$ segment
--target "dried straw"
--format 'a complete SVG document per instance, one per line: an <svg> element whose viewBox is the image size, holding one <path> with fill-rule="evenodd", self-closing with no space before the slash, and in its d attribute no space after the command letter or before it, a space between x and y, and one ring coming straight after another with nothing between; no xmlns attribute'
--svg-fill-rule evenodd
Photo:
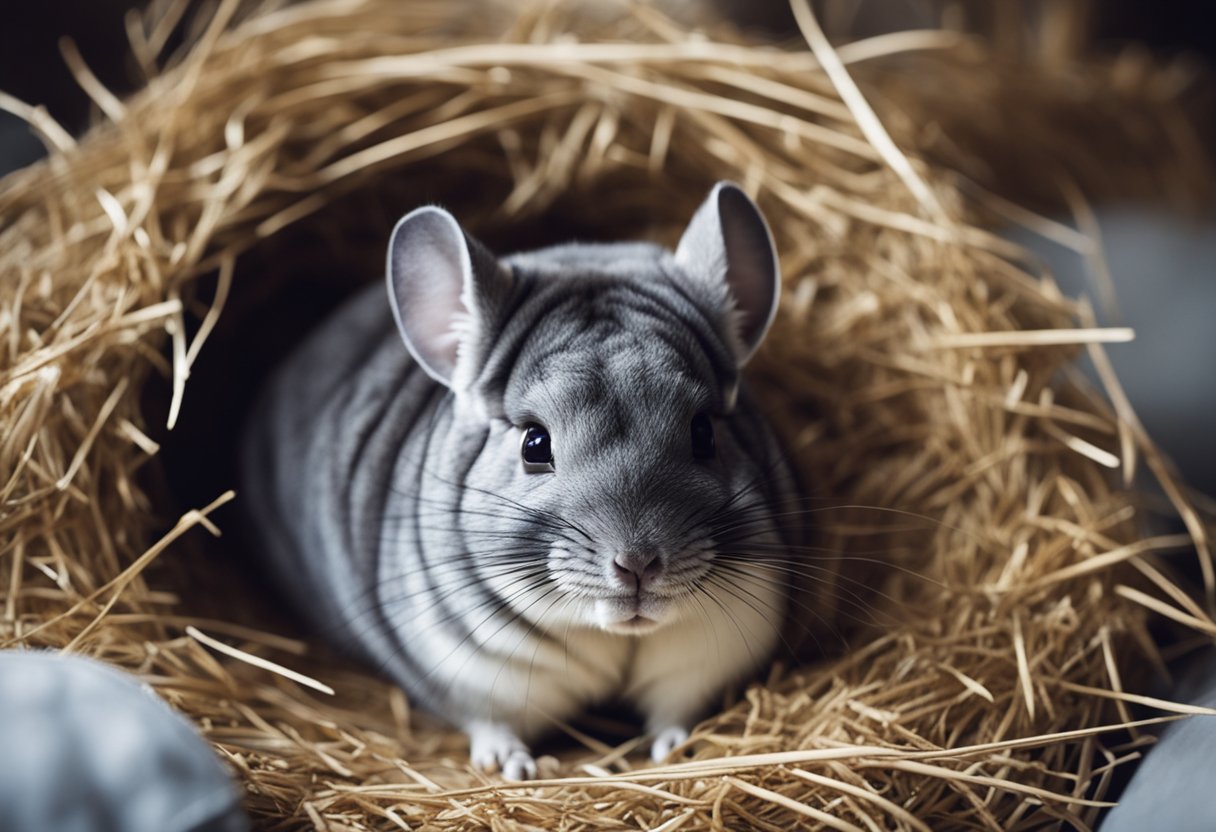
<svg viewBox="0 0 1216 832"><path fill-rule="evenodd" d="M1208 637L1216 633L1206 521L1137 422L1101 351L1130 333L1096 328L1086 307L1062 296L1032 261L985 229L996 218L1026 224L1090 257L1092 240L992 195L1003 176L995 163L1012 143L1031 147L1013 160L1087 158L1067 176L1041 168L1036 196L1119 189L1193 194L1203 180L1195 141L1151 66L1130 82L1125 65L1003 66L959 32L910 32L833 48L802 0L793 5L812 48L775 49L729 32L689 35L646 5L578 25L551 2L511 9L486 2L327 0L251 6L225 0L191 16L182 1L128 27L148 88L125 102L105 91L71 49L67 55L106 120L77 143L43 111L0 96L0 106L26 117L54 151L50 159L0 182L0 572L0 646L70 648L134 670L192 719L242 778L248 807L271 828L646 828L1014 829L1054 824L1091 827L1116 769L1138 756L1154 723L1199 711L1144 696L1146 668L1162 663L1148 625L1166 619ZM512 786L468 769L462 738L415 713L399 691L297 640L284 638L238 568L196 559L166 569L198 527L218 536L212 515L235 495L224 493L153 541L164 499L141 473L159 452L162 426L193 406L185 383L209 336L218 338L227 309L283 289L292 269L243 269L278 239L348 233L347 208L392 192L448 201L489 235L569 212L613 237L637 231L640 217L667 242L711 181L727 176L746 184L771 217L787 277L781 317L751 376L806 481L825 555L798 556L821 576L799 615L828 657L772 672L698 727L682 762L648 768L638 755L568 729L583 745L541 761L542 781ZM1158 506L1124 487L1143 459L1189 532L1150 537L1146 523ZM215 571L235 597L255 599L244 612L204 619L188 596L197 578ZM1158 554L1195 546L1207 581L1207 603L1193 601ZM1085 388L1068 369L1082 346L1097 358L1107 393ZM345 254L375 263L383 237L350 235ZM141 408L141 392L160 376L171 380L168 406ZM1009 139L991 112L997 101L1026 117ZM161 52L183 26L189 47L167 61Z"/></svg>

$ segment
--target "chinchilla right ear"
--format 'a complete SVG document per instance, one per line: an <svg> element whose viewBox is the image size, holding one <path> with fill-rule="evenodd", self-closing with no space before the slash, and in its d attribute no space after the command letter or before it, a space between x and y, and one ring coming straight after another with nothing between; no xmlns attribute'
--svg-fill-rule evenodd
<svg viewBox="0 0 1216 832"><path fill-rule="evenodd" d="M386 275L390 304L400 333L411 355L432 378L454 390L463 390L470 383L496 309L509 288L510 275L483 245L465 233L453 216L437 206L423 206L407 214L396 224L389 242Z"/></svg>
<svg viewBox="0 0 1216 832"><path fill-rule="evenodd" d="M781 281L778 260L770 230L760 210L739 186L727 181L718 182L693 216L676 249L675 258L682 270L711 300L723 314L738 365L743 367L762 342L775 316L779 299Z"/></svg>

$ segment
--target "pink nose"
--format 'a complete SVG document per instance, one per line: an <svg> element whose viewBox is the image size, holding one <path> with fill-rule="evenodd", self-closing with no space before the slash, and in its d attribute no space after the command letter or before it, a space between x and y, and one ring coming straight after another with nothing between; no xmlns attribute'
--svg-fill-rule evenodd
<svg viewBox="0 0 1216 832"><path fill-rule="evenodd" d="M617 555L614 559L613 566L614 573L618 581L624 586L632 591L637 592L651 584L655 580L662 570L658 555L654 551L642 550L631 550Z"/></svg>

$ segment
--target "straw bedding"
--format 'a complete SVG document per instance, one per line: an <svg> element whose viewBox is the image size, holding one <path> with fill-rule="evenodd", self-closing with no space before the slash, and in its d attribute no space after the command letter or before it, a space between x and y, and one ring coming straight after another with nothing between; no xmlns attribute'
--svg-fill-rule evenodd
<svg viewBox="0 0 1216 832"><path fill-rule="evenodd" d="M1187 710L1144 697L1161 620L1212 636L1210 560L1204 521L1143 432L1106 367L1102 343L1127 339L1126 330L1096 328L1087 306L1061 296L1034 262L984 229L999 221L1026 223L1087 257L1093 241L990 195L1008 162L1021 178L1037 160L1074 158L1082 136L1105 135L1089 168L1037 169L1032 196L1062 194L1077 206L1082 189L1195 192L1194 140L1149 68L1139 84L1105 66L1071 73L989 63L982 46L952 32L912 33L831 48L803 3L794 3L807 45L778 50L724 29L691 36L646 6L577 23L563 6L376 0L313 0L292 5L220 3L183 20L184 2L130 25L135 62L149 75L147 90L122 103L76 67L104 117L78 144L42 112L5 97L0 106L24 114L54 148L51 159L0 182L0 645L73 649L133 670L197 724L245 784L247 806L267 828L990 829L1092 824L1117 768L1137 757L1148 735L1130 722ZM375 275L389 222L414 203L440 199L492 240L509 243L536 228L574 227L605 238L644 233L668 243L715 178L735 178L756 195L774 226L786 280L781 315L750 376L804 478L821 549L803 557L810 580L790 654L699 726L680 761L650 768L632 747L583 734L541 760L541 782L508 786L468 768L462 738L412 711L399 691L288 632L225 539L200 546L233 517L231 492L217 491L165 531L170 504L155 475L165 430L224 389L193 399L186 381L196 360L230 336L223 322L290 290L294 266L336 246L349 274ZM1207 602L1180 590L1160 553L1195 548ZM1071 367L1083 349L1104 369L1105 391L1090 389ZM1139 467L1161 481L1169 504L1127 488ZM1181 515L1187 534L1153 535L1147 522L1158 511ZM1007 137L993 108L1024 130L1025 143ZM184 33L188 47L165 60L165 42Z"/></svg>

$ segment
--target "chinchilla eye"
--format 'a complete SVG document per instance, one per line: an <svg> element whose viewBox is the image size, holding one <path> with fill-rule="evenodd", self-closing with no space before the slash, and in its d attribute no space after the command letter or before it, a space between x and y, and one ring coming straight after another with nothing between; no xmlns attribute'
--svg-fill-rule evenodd
<svg viewBox="0 0 1216 832"><path fill-rule="evenodd" d="M530 424L525 428L521 445L521 455L525 472L530 473L540 473L551 472L555 471L550 435L547 429L537 424Z"/></svg>
<svg viewBox="0 0 1216 832"><path fill-rule="evenodd" d="M715 442L713 424L708 414L700 413L693 418L691 424L691 445L694 458L701 460L705 460L713 458L715 454Z"/></svg>

